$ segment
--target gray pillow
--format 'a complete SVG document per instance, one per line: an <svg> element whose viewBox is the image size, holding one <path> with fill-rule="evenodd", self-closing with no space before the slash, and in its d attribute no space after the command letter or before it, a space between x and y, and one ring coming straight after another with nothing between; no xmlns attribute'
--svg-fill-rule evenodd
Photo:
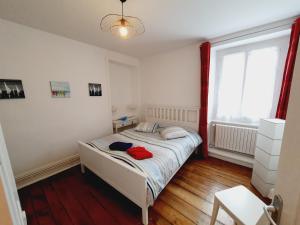
<svg viewBox="0 0 300 225"><path fill-rule="evenodd" d="M160 132L161 137L164 139L168 140L177 138L181 138L187 136L188 134L188 132L182 128L181 127L171 126L173 127L169 127L165 128L161 131Z"/></svg>
<svg viewBox="0 0 300 225"><path fill-rule="evenodd" d="M139 123L135 128L135 131L143 132L148 133L155 133L157 129L158 125L158 123L156 122L143 122Z"/></svg>

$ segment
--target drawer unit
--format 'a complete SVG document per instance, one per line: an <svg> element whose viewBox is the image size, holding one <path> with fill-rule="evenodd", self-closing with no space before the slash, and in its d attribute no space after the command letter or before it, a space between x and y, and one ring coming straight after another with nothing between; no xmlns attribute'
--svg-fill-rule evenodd
<svg viewBox="0 0 300 225"><path fill-rule="evenodd" d="M254 173L260 177L266 183L271 184L275 184L277 175L277 170L269 170L265 168L262 164L255 160L253 168L253 173Z"/></svg>
<svg viewBox="0 0 300 225"><path fill-rule="evenodd" d="M256 146L255 153L255 161L257 161L261 163L266 168L270 170L277 170L279 159L279 155L275 155L275 156L269 154L257 147Z"/></svg>
<svg viewBox="0 0 300 225"><path fill-rule="evenodd" d="M252 177L251 182L264 197L268 196L270 191L273 187L276 182L278 164L280 156L281 146L284 129L285 121L278 119L260 119L260 125L258 131L255 152L255 157Z"/></svg>
<svg viewBox="0 0 300 225"><path fill-rule="evenodd" d="M256 188L264 197L268 197L269 193L272 188L274 188L274 185L273 184L269 184L267 183L258 176L257 174L253 173L252 176L252 178L251 182Z"/></svg>
<svg viewBox="0 0 300 225"><path fill-rule="evenodd" d="M258 133L264 134L266 136L272 139L277 139L281 140L283 136L284 130L285 120L277 119L261 119L260 122Z"/></svg>
<svg viewBox="0 0 300 225"><path fill-rule="evenodd" d="M278 139L274 140L275 139L271 139L266 136L263 135L259 133L257 135L257 139L256 146L261 149L268 153L268 154L275 155L280 155L281 145L282 141Z"/></svg>

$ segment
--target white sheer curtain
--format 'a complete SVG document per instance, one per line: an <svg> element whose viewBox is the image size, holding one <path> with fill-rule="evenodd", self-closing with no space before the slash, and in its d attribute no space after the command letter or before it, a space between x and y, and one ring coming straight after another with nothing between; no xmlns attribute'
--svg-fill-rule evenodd
<svg viewBox="0 0 300 225"><path fill-rule="evenodd" d="M245 46L241 46L216 52L213 72L212 76L216 76L213 82L214 87L210 89L214 93L212 98L213 104L211 108L210 117L213 120L228 122L253 124L257 124L260 118L271 118L275 117L282 77L282 72L286 53L284 41L273 41L255 44Z"/></svg>

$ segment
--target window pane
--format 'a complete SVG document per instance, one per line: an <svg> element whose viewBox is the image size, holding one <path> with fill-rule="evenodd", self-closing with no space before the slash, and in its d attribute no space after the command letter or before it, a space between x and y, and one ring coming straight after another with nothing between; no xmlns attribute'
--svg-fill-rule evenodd
<svg viewBox="0 0 300 225"><path fill-rule="evenodd" d="M245 54L243 51L238 53L231 54L223 56L223 62L220 75L220 80L218 98L218 102L217 117L220 119L226 119L235 118L239 116L240 107L241 103L242 90L243 80L245 61Z"/></svg>
<svg viewBox="0 0 300 225"><path fill-rule="evenodd" d="M244 90L244 94L242 102L242 117L249 118L253 121L257 120L260 118L268 118L270 115L272 107L276 74L277 64L279 51L277 47L270 47L272 48L267 48L255 50L249 52L248 56L246 72L246 77Z"/></svg>

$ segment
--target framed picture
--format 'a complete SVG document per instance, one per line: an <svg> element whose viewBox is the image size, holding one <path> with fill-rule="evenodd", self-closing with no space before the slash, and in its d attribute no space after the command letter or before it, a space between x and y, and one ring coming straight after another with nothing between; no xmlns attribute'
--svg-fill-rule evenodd
<svg viewBox="0 0 300 225"><path fill-rule="evenodd" d="M70 87L69 82L62 82L54 81L50 81L51 93L53 98L66 98L70 97Z"/></svg>
<svg viewBox="0 0 300 225"><path fill-rule="evenodd" d="M90 83L88 84L89 86L89 95L92 96L102 96L102 91L101 84L94 83Z"/></svg>
<svg viewBox="0 0 300 225"><path fill-rule="evenodd" d="M0 79L0 99L18 99L25 98L25 95L23 87L22 82L21 80L3 79Z"/></svg>

